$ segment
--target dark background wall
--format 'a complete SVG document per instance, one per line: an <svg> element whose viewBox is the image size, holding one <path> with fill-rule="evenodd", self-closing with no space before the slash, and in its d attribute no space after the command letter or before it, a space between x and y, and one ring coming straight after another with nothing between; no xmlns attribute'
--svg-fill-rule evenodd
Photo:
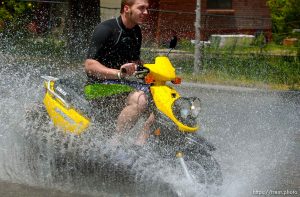
<svg viewBox="0 0 300 197"><path fill-rule="evenodd" d="M71 56L76 56L80 55L81 56L85 55L91 35L95 26L100 22L100 0L90 0L86 1L78 0L68 0L68 4L69 12L67 25L69 42L70 52Z"/></svg>
<svg viewBox="0 0 300 197"><path fill-rule="evenodd" d="M207 4L207 0L202 0L201 3L201 36L202 40L207 40L211 34L254 34L259 31L264 31L270 38L271 34L271 28L270 11L266 4L266 0L231 0L232 9L208 9ZM145 27L152 27L152 31L149 31L149 29L145 28L145 34L155 35L156 41L163 42L172 35L175 34L182 38L194 39L194 31L196 0L185 0L184 2L176 0L150 0L151 8L161 11L156 11L150 12L151 19L148 23L152 24Z"/></svg>

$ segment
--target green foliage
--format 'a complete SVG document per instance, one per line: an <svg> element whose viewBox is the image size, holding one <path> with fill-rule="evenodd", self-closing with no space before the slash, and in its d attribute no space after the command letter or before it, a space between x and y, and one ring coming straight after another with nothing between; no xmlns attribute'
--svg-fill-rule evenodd
<svg viewBox="0 0 300 197"><path fill-rule="evenodd" d="M191 41L192 40L184 39L180 39L177 45L176 49L181 50L187 51L189 52L193 52L195 47L194 43L193 45Z"/></svg>
<svg viewBox="0 0 300 197"><path fill-rule="evenodd" d="M0 0L0 31L2 31L6 26L7 28L5 29L17 30L21 29L22 25L27 22L26 21L26 20L30 14L34 6L32 3L28 2L13 0Z"/></svg>
<svg viewBox="0 0 300 197"><path fill-rule="evenodd" d="M15 0L7 0L5 1L1 0L0 7L0 20L4 21L5 20L12 20L20 16L26 12L27 11L31 10L33 6L31 3L26 2L22 2Z"/></svg>
<svg viewBox="0 0 300 197"><path fill-rule="evenodd" d="M64 59L67 54L66 51L66 43L62 40L57 39L52 36L46 36L42 38L40 37L30 38L12 39L14 40L6 39L2 40L9 43L0 44L0 51L3 51L17 55L22 56L40 57L49 58L55 58L59 57Z"/></svg>
<svg viewBox="0 0 300 197"><path fill-rule="evenodd" d="M262 32L257 35L256 36L252 44L252 45L260 48L261 49L265 47L266 45L266 40L265 36L263 32Z"/></svg>
<svg viewBox="0 0 300 197"><path fill-rule="evenodd" d="M300 28L300 1L298 0L268 0L267 3L270 9L271 13L273 29L274 36L274 40L278 42L282 40L285 37L289 36L291 33L293 29Z"/></svg>

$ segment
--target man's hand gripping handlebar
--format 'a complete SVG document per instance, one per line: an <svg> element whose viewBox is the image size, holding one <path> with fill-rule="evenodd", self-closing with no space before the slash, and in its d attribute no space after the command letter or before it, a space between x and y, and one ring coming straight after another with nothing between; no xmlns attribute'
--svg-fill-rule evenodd
<svg viewBox="0 0 300 197"><path fill-rule="evenodd" d="M119 79L134 75L136 78L141 79L145 77L149 72L149 69L148 69L142 66L144 65L132 63L129 63L122 65L118 74Z"/></svg>

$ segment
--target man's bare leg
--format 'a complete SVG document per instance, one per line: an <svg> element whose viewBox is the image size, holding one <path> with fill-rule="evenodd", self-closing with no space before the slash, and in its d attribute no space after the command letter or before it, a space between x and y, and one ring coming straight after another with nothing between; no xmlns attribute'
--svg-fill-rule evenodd
<svg viewBox="0 0 300 197"><path fill-rule="evenodd" d="M147 99L145 93L142 91L136 91L138 92L134 92L128 96L127 102L127 106L123 109L118 117L117 124L117 130L118 134L121 134L132 127L137 121L142 112L144 112L147 106Z"/></svg>
<svg viewBox="0 0 300 197"><path fill-rule="evenodd" d="M148 137L149 137L151 130L150 130L152 125L155 121L155 117L153 113L152 112L144 124L143 131L139 133L139 134L135 143L137 145L141 146L145 144Z"/></svg>

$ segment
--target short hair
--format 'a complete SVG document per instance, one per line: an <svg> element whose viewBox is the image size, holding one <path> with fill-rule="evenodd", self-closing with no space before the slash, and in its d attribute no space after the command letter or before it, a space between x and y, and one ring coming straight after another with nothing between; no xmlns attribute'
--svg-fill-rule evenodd
<svg viewBox="0 0 300 197"><path fill-rule="evenodd" d="M120 13L123 13L124 11L124 6L127 5L132 6L135 2L135 0L122 0L121 2L121 6Z"/></svg>

